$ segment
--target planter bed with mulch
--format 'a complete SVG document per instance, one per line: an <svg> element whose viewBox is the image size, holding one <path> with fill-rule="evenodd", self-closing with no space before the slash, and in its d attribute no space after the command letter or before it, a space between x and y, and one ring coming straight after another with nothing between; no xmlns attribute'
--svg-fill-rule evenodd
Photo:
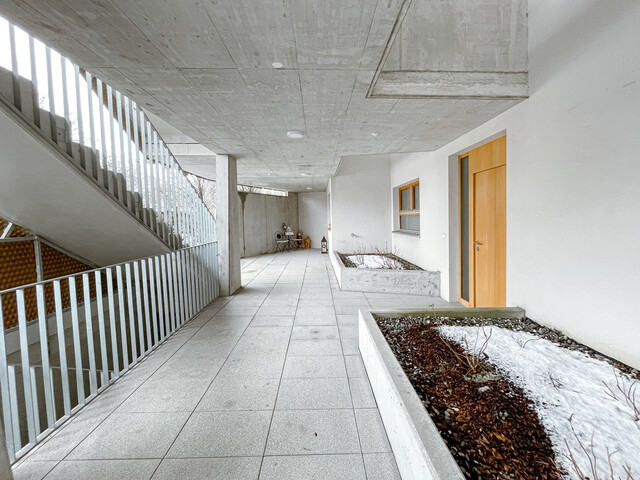
<svg viewBox="0 0 640 480"><path fill-rule="evenodd" d="M421 435L395 435L393 431L401 421L397 401L390 408L383 396L389 397L390 386L379 378L403 377L407 384L394 380L408 399L422 404L422 413L415 406L411 422L418 430L428 424L436 428L459 470L454 477L450 472L442 475L432 465L406 474L403 478L463 478L478 479L501 478L532 479L640 479L640 375L638 371L598 353L558 332L542 326L507 308L502 319L499 311L486 312L481 309L443 310L360 315L360 348L401 472L409 461L399 457L417 447L408 445ZM424 447L423 452L444 456L437 449ZM386 368L379 361L387 352L396 358L386 358ZM381 376L381 368L391 372ZM419 417L427 413L430 419Z"/></svg>
<svg viewBox="0 0 640 480"><path fill-rule="evenodd" d="M440 273L423 270L419 267L396 255L384 253L367 253L345 254L333 251L330 256L335 273L342 290L368 292L410 294L417 295L440 296Z"/></svg>

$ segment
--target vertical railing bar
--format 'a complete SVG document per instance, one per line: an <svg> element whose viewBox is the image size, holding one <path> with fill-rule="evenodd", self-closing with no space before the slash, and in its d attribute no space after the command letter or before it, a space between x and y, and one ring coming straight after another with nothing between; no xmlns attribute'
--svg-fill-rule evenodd
<svg viewBox="0 0 640 480"><path fill-rule="evenodd" d="M126 128L123 134L126 133L127 141L128 172L128 195L130 200L129 209L136 215L136 206L133 200L135 196L135 177L133 165L132 144L131 119L130 116L130 102L128 97L123 95L124 101L125 120Z"/></svg>
<svg viewBox="0 0 640 480"><path fill-rule="evenodd" d="M77 298L75 277L72 276L68 278L69 287L70 303L72 322L73 344L75 363L77 390L78 404L83 405L86 397L85 397L82 356L80 339L79 324Z"/></svg>
<svg viewBox="0 0 640 480"><path fill-rule="evenodd" d="M175 160L171 156L171 164L172 188L174 196L173 215L174 219L175 231L176 238L178 242L178 247L182 247L183 242L182 233L182 227L180 209L181 209L180 198L179 186L177 181Z"/></svg>
<svg viewBox="0 0 640 480"><path fill-rule="evenodd" d="M98 105L101 145L100 166L103 176L103 181L100 186L108 189L108 191L115 195L115 186L113 180L115 177L109 174L107 147L107 132L105 131L104 116L104 87L102 81L98 78L96 78L96 88L98 99ZM104 177L104 176L106 176L106 183Z"/></svg>
<svg viewBox="0 0 640 480"><path fill-rule="evenodd" d="M13 424L12 415L10 407L9 382L9 376L7 360L7 355L4 331L0 338L0 393L2 401L3 420L5 429L5 436L7 448L11 462L15 461L16 444L14 443ZM0 326L4 329L4 320L3 311L2 296L0 293Z"/></svg>
<svg viewBox="0 0 640 480"><path fill-rule="evenodd" d="M12 82L14 98L14 104L18 110L22 111L21 98L21 94L19 80L17 53L16 43L15 36L15 26L9 23L10 46L11 54Z"/></svg>
<svg viewBox="0 0 640 480"><path fill-rule="evenodd" d="M129 359L127 339L126 312L126 307L124 297L124 286L122 274L122 266L117 264L116 269L118 291L118 299L120 316L121 344L122 342L123 372L129 369ZM132 339L131 343L135 346L134 340Z"/></svg>
<svg viewBox="0 0 640 480"><path fill-rule="evenodd" d="M61 65L62 86L63 100L63 108L65 123L65 148L68 155L72 156L72 145L71 138L72 140L71 132L72 126L70 120L68 89L66 70L66 58L60 55Z"/></svg>
<svg viewBox="0 0 640 480"><path fill-rule="evenodd" d="M151 204L151 187L149 181L148 161L146 137L146 120L143 112L141 110L139 113L140 122L139 127L141 137L140 142L142 153L141 165L143 169L143 175L145 187L144 194L145 216L146 220L144 223L152 229L152 220L150 212Z"/></svg>
<svg viewBox="0 0 640 480"><path fill-rule="evenodd" d="M96 300L98 316L98 321L101 357L101 383L103 387L109 384L108 365L108 358L106 340L106 333L104 311L104 302L102 286L102 270L95 271L95 280Z"/></svg>
<svg viewBox="0 0 640 480"><path fill-rule="evenodd" d="M38 399L36 377L35 370L35 366L31 366L29 372L29 380L30 378L29 386L31 390L32 396L32 407L34 415L35 420L35 428L36 440L32 443L37 443L37 438L41 433L41 428L39 416L39 404Z"/></svg>
<svg viewBox="0 0 640 480"><path fill-rule="evenodd" d="M151 123L148 119L146 123L147 130L148 152L149 169L151 193L151 208L154 213L153 218L153 224L151 227L153 231L157 233L158 218L158 214L159 210L157 207L156 196L156 190L157 186L155 181L154 164L153 151L152 144Z"/></svg>
<svg viewBox="0 0 640 480"><path fill-rule="evenodd" d="M138 353L136 340L135 317L135 312L133 302L133 285L131 273L131 263L125 264L126 280L126 287L128 303L128 311L130 335L130 343L132 355L132 364L136 364L138 357Z"/></svg>
<svg viewBox="0 0 640 480"><path fill-rule="evenodd" d="M111 86L106 85L108 110L108 117L112 163L111 172L112 170L115 180L115 190L114 194L121 204L125 205L126 203L122 181L121 167L120 166L121 162L118 158L114 124L115 120L115 115L113 101L113 92Z"/></svg>
<svg viewBox="0 0 640 480"><path fill-rule="evenodd" d="M35 51L34 38L29 35L29 50L31 73L31 81L33 85L32 95L33 105L33 110L34 122L39 129L41 126L39 96L38 82L36 62L35 57Z"/></svg>
<svg viewBox="0 0 640 480"><path fill-rule="evenodd" d="M96 140L95 114L93 102L93 89L92 91L93 77L89 72L85 72L85 78L87 85L89 126L90 130L91 164L92 170L94 167L93 160L94 154L96 158L95 167L96 171L94 172L95 178L100 186L104 187L103 171L100 167L100 156L97 151Z"/></svg>
<svg viewBox="0 0 640 480"><path fill-rule="evenodd" d="M95 350L93 326L93 320L91 304L91 294L90 289L89 274L85 273L82 275L83 289L83 299L85 315L85 324L87 335L87 345L89 365L89 379L91 396L97 394L97 373L95 355Z"/></svg>
<svg viewBox="0 0 640 480"><path fill-rule="evenodd" d="M25 395L25 406L27 417L28 435L29 443L35 443L37 437L35 422L40 419L35 415L33 408L33 402L30 378L30 365L28 345L24 292L23 288L16 291L16 299L18 316L19 334L20 343L21 363L23 382L23 387Z"/></svg>
<svg viewBox="0 0 640 480"><path fill-rule="evenodd" d="M60 359L61 377L63 393L63 403L65 416L69 416L71 412L70 391L70 386L68 374L68 366L66 354L66 345L64 324L63 311L63 306L61 294L61 284L59 280L54 280L53 282L57 332L58 340L58 352Z"/></svg>
<svg viewBox="0 0 640 480"><path fill-rule="evenodd" d="M193 293L194 293L193 264L192 266L192 250L187 250L184 255L184 259L187 281L187 287L189 308L189 312L188 319L191 319L195 313L195 305Z"/></svg>
<svg viewBox="0 0 640 480"><path fill-rule="evenodd" d="M50 137L57 145L57 121L56 123L57 116L55 110L55 99L53 83L53 79L51 55L51 50L49 47L45 47L46 66L47 78L47 84L49 99L49 111L51 119L51 126Z"/></svg>
<svg viewBox="0 0 640 480"><path fill-rule="evenodd" d="M157 216L156 215L157 223L157 235L163 238L162 227L162 223L164 222L163 215L163 210L161 190L161 168L159 156L157 131L152 128L152 144L150 147L152 152L153 164L156 167L151 169L156 170L155 175L156 182L155 180L154 186Z"/></svg>
<svg viewBox="0 0 640 480"><path fill-rule="evenodd" d="M131 106L132 112L134 143L135 158L136 172L138 184L138 190L139 202L137 215L145 224L147 215L144 206L143 198L144 194L144 187L142 183L142 173L141 175L142 168L140 155L138 125L137 104L133 101L131 101Z"/></svg>
<svg viewBox="0 0 640 480"><path fill-rule="evenodd" d="M147 342L147 350L151 350L155 344L152 338L152 328L151 323L152 319L155 319L155 315L151 316L149 300L149 286L147 270L148 266L152 259L147 259L149 261L141 260L140 265L142 272L142 283L144 303L144 313ZM148 272L152 276L152 271Z"/></svg>
<svg viewBox="0 0 640 480"><path fill-rule="evenodd" d="M43 283L36 285L36 291L38 318L38 322L41 351L41 362L43 373L43 387L44 391L47 421L48 428L54 428L55 422L54 393L51 389L51 380L49 354L47 321L45 297Z"/></svg>
<svg viewBox="0 0 640 480"><path fill-rule="evenodd" d="M117 90L115 90L116 102L116 107L117 111L115 117L117 123L118 135L120 146L120 166L122 171L123 185L124 190L123 193L122 202L126 204L127 208L131 211L131 197L130 188L128 185L128 173L126 153L124 143L124 128L122 116L122 94Z"/></svg>
<svg viewBox="0 0 640 480"><path fill-rule="evenodd" d="M120 372L119 363L117 332L116 316L113 285L113 274L111 268L107 268L106 271L107 293L109 310L110 334L112 352L113 374L115 378L119 377Z"/></svg>
<svg viewBox="0 0 640 480"><path fill-rule="evenodd" d="M160 277L156 281L155 269L158 259L156 256L155 259L149 258L148 261L149 283L149 290L151 306L151 316L153 331L153 343L154 347L158 344L160 339L159 334L159 323L163 313L158 314L158 306L160 294L156 298L156 290L160 293Z"/></svg>
<svg viewBox="0 0 640 480"><path fill-rule="evenodd" d="M169 291L169 287L170 281L168 278L168 274L167 263L167 254L160 257L162 273L162 279L164 306L165 315L164 316L163 339L168 336L171 330L170 326L173 306L173 302Z"/></svg>
<svg viewBox="0 0 640 480"><path fill-rule="evenodd" d="M176 310L176 324L174 328L176 328L182 325L183 319L183 311L182 309L184 297L182 295L182 277L181 273L178 268L179 263L180 259L180 251L171 254L172 258L173 282L173 290L175 294Z"/></svg>
<svg viewBox="0 0 640 480"><path fill-rule="evenodd" d="M176 329L177 321L177 305L175 301L175 294L176 290L175 285L174 253L171 253L166 256L167 264L168 279L169 289L169 296L171 313L171 317L170 332L172 332Z"/></svg>
<svg viewBox="0 0 640 480"><path fill-rule="evenodd" d="M169 237L171 249L176 249L175 238L175 231L173 219L173 192L170 180L169 153L166 145L163 150L164 164L165 165L164 172L164 179L168 206L167 209L167 230Z"/></svg>
<svg viewBox="0 0 640 480"><path fill-rule="evenodd" d="M157 319L158 325L158 330L159 342L165 338L165 317L169 315L168 308L163 307L167 303L166 292L166 282L164 285L164 298L163 295L163 273L164 267L161 267L161 260L163 257L156 256L154 261L155 265L155 271L156 283L158 315Z"/></svg>
<svg viewBox="0 0 640 480"><path fill-rule="evenodd" d="M80 94L80 75L79 66L72 64L74 68L74 80L76 97L77 111L78 134L79 152L80 157L79 160L86 172L92 175L90 164L85 157L83 120L82 109L82 102Z"/></svg>
<svg viewBox="0 0 640 480"><path fill-rule="evenodd" d="M15 367L14 365L8 365L8 376L10 404L11 418L12 422L11 429L13 432L14 456L21 449L22 445L19 416L17 393L17 387Z"/></svg>
<svg viewBox="0 0 640 480"><path fill-rule="evenodd" d="M145 346L145 339L143 321L141 292L140 273L139 268L140 270L139 262L134 260L133 265L135 286L138 327L138 337L140 348L140 357L144 356L146 351ZM149 335L149 332L147 328L147 335Z"/></svg>

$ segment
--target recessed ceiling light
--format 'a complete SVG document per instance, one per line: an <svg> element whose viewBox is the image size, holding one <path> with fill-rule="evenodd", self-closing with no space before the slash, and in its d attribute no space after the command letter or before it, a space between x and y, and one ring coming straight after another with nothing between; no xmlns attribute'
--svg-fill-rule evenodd
<svg viewBox="0 0 640 480"><path fill-rule="evenodd" d="M306 187L307 190L312 190L312 187Z"/></svg>
<svg viewBox="0 0 640 480"><path fill-rule="evenodd" d="M309 176L309 174L307 173L301 173L301 176Z"/></svg>
<svg viewBox="0 0 640 480"><path fill-rule="evenodd" d="M375 137L377 137L379 134L379 132L372 132L371 135Z"/></svg>
<svg viewBox="0 0 640 480"><path fill-rule="evenodd" d="M272 65L273 68L279 69L283 67L283 64L279 62L273 62Z"/></svg>
<svg viewBox="0 0 640 480"><path fill-rule="evenodd" d="M270 173L265 174L268 176L269 176L273 175Z"/></svg>
<svg viewBox="0 0 640 480"><path fill-rule="evenodd" d="M293 139L300 139L304 137L304 133L301 131L297 130L287 131L287 137Z"/></svg>

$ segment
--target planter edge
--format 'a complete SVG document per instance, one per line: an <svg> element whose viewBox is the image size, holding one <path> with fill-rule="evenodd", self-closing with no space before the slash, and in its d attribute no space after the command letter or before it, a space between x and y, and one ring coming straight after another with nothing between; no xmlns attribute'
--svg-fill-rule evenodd
<svg viewBox="0 0 640 480"><path fill-rule="evenodd" d="M359 310L358 314L359 318L359 346L362 357L396 462L403 480L464 480L464 477L439 433L436 427L391 350L370 311Z"/></svg>

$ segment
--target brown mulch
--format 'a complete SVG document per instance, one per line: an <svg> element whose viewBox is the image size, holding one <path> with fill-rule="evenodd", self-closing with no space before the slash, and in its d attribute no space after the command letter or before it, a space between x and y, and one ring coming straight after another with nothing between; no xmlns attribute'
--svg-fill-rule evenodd
<svg viewBox="0 0 640 480"><path fill-rule="evenodd" d="M482 360L474 373L461 359L465 351L457 344L442 339L433 325L415 324L402 328L392 328L379 321L381 329L404 370L439 430L452 455L467 478L474 479L562 479L562 473L556 465L551 443L531 403L525 396L522 390L501 377L494 367Z"/></svg>

